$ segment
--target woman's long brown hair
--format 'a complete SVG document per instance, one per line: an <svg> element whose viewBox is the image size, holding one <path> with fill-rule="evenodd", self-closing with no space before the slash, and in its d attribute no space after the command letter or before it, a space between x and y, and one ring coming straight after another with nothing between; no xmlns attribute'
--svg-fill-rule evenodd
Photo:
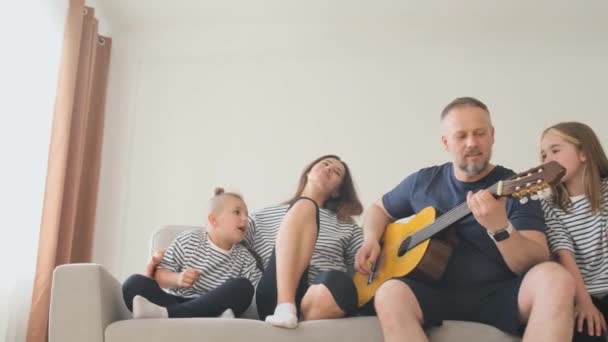
<svg viewBox="0 0 608 342"><path fill-rule="evenodd" d="M363 211L363 207L359 199L353 182L351 173L347 164L335 155L325 155L316 159L307 165L301 174L296 192L291 199L285 203L289 203L301 196L302 193L307 183L307 176L311 169L318 163L329 158L339 160L343 165L345 170L342 181L338 190L338 196L327 199L324 204L323 208L327 209L335 213L340 221L350 222L354 221L353 216L360 215Z"/></svg>

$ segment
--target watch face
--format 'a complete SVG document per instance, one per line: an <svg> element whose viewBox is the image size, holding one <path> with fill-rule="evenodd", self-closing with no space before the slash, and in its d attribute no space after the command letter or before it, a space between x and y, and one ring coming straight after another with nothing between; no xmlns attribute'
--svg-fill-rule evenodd
<svg viewBox="0 0 608 342"><path fill-rule="evenodd" d="M505 229L497 232L493 235L494 240L498 242L506 239L510 236L509 232Z"/></svg>

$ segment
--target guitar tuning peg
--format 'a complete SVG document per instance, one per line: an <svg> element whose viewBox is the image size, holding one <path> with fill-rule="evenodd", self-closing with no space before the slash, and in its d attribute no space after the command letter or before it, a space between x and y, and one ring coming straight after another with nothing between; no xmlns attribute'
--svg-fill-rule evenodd
<svg viewBox="0 0 608 342"><path fill-rule="evenodd" d="M528 197L523 197L519 200L520 204L526 204L528 201Z"/></svg>

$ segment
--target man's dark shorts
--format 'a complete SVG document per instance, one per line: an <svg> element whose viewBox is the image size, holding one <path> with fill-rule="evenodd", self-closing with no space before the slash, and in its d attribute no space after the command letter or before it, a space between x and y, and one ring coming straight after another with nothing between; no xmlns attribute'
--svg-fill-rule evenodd
<svg viewBox="0 0 608 342"><path fill-rule="evenodd" d="M478 322L493 326L505 332L515 335L522 335L524 326L519 319L518 296L522 278L518 277L497 283L464 289L454 289L442 287L436 287L405 277L395 279L403 282L409 286L415 295L422 310L425 329L441 325L443 320L457 320ZM364 314L370 314L373 309L373 303L369 303L362 309Z"/></svg>

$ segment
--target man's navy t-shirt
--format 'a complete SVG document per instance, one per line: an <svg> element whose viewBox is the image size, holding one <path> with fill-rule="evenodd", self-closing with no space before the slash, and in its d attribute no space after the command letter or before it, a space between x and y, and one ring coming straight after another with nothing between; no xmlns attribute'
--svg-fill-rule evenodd
<svg viewBox="0 0 608 342"><path fill-rule="evenodd" d="M384 207L392 217L398 219L407 217L417 213L428 206L435 207L437 214L437 218L465 201L468 191L476 192L490 187L499 181L507 179L514 175L513 171L498 165L494 167L487 176L476 182L461 182L455 178L452 162L441 165L422 169L406 178L392 190L384 195L382 199ZM516 276L507 266L497 247L486 231L475 219L473 215L469 214L452 225L457 233L460 240L450 259L445 273L438 286L452 288L463 288L490 284L510 279ZM507 202L507 215L514 227L519 230L536 230L544 232L546 228L543 215L538 201L529 201L525 204L520 204L518 200L511 198Z"/></svg>

